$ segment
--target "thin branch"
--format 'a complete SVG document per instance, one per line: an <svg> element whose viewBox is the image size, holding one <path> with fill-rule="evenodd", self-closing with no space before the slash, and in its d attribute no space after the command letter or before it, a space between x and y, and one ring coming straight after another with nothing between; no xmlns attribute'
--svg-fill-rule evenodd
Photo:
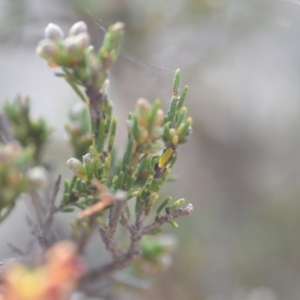
<svg viewBox="0 0 300 300"><path fill-rule="evenodd" d="M109 225L107 231L107 235L113 236L115 233L125 204L127 199L127 193L123 191L118 191L114 196L114 202L112 210L111 208L111 213L109 217Z"/></svg>
<svg viewBox="0 0 300 300"><path fill-rule="evenodd" d="M100 234L104 243L105 244L107 249L112 253L113 258L117 259L117 258L121 257L123 253L122 252L114 238L115 233L122 213L127 199L127 193L123 191L118 191L114 196L114 203L112 208L111 209L109 219L109 224L107 228L106 229L102 228L99 229Z"/></svg>
<svg viewBox="0 0 300 300"><path fill-rule="evenodd" d="M31 230L32 235L36 238L39 246L44 250L47 248L47 243L39 227L40 226L37 226L31 218L27 215L26 218L27 223L29 226Z"/></svg>
<svg viewBox="0 0 300 300"><path fill-rule="evenodd" d="M192 204L188 204L185 208L178 209L170 212L167 207L166 210L166 214L163 216L158 217L158 220L155 222L145 227L142 232L143 235L147 234L156 229L162 225L167 222L178 218L182 216L187 216L191 214L193 210L193 208Z"/></svg>
<svg viewBox="0 0 300 300"><path fill-rule="evenodd" d="M61 181L61 176L60 174L55 182L52 196L50 200L48 210L48 214L42 228L42 232L43 236L46 236L50 229L53 221L53 218L54 214L60 210L60 207L55 206L55 202L57 195L58 194Z"/></svg>
<svg viewBox="0 0 300 300"><path fill-rule="evenodd" d="M61 180L61 176L60 174L55 182L52 196L50 199L48 207L46 209L46 213L42 212L45 209L41 205L40 199L36 198L39 196L35 193L30 193L32 202L35 209L38 220L40 224L39 228L27 215L27 221L32 231L32 233L36 238L41 248L45 250L50 245L47 239L47 235L51 228L53 222L53 218L54 214L60 210L60 207L55 206L55 201L58 193ZM44 221L41 215L42 213L46 215Z"/></svg>
<svg viewBox="0 0 300 300"><path fill-rule="evenodd" d="M146 207L147 203L149 200L149 195L148 195L141 204L137 213L135 225L138 229L140 228L144 220Z"/></svg>
<svg viewBox="0 0 300 300"><path fill-rule="evenodd" d="M140 255L140 254L139 250L138 252L129 252L123 255L124 256L120 259L116 259L107 264L94 269L90 271L81 279L80 286L84 286L85 284L99 279L103 277L105 277L109 275L113 272L119 270L120 270L128 266L136 257Z"/></svg>
<svg viewBox="0 0 300 300"><path fill-rule="evenodd" d="M123 225L131 232L132 231L132 227L133 227L130 223L130 222L125 212L123 211L121 215L121 220L123 221Z"/></svg>
<svg viewBox="0 0 300 300"><path fill-rule="evenodd" d="M100 227L99 232L103 241L105 245L107 250L110 251L114 259L117 259L121 257L123 253L119 247L113 236L108 236L107 232L108 231Z"/></svg>

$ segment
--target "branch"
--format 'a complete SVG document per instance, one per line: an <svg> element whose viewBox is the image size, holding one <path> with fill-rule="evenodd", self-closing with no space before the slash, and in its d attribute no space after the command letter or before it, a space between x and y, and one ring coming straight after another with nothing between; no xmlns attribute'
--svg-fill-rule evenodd
<svg viewBox="0 0 300 300"><path fill-rule="evenodd" d="M124 254L122 258L113 260L113 261L107 264L94 269L94 270L89 271L81 280L80 285L82 288L85 284L99 279L103 277L105 277L109 275L113 272L119 270L120 270L128 266L136 257L140 255L140 252L131 252L129 251L128 253Z"/></svg>
<svg viewBox="0 0 300 300"><path fill-rule="evenodd" d="M118 191L114 196L114 204L112 210L111 208L111 213L109 219L109 226L107 230L107 234L111 236L113 236L115 233L125 204L127 199L127 193L123 191Z"/></svg>
<svg viewBox="0 0 300 300"><path fill-rule="evenodd" d="M60 174L55 182L52 196L49 201L49 204L46 210L45 222L42 218L41 214L43 209L40 203L39 199L36 199L37 195L31 192L31 197L33 204L34 208L35 208L38 220L41 225L40 228L27 216L27 221L32 231L32 233L36 238L41 248L44 250L50 245L47 239L47 235L51 228L53 222L53 218L54 214L60 210L60 207L55 206L55 201L58 193L61 180L61 176Z"/></svg>
<svg viewBox="0 0 300 300"><path fill-rule="evenodd" d="M125 204L127 199L127 193L122 191L118 191L114 196L114 204L112 208L111 209L109 219L109 224L107 228L106 229L102 228L99 229L100 234L105 245L106 245L106 249L108 249L112 254L113 258L117 259L118 258L122 256L122 252L119 247L117 243L114 239L114 236Z"/></svg>
<svg viewBox="0 0 300 300"><path fill-rule="evenodd" d="M53 221L53 215L60 210L60 207L55 206L55 202L57 195L58 194L61 181L61 176L60 174L55 182L52 196L50 200L48 210L48 214L42 228L42 232L43 236L46 236L50 229Z"/></svg>
<svg viewBox="0 0 300 300"><path fill-rule="evenodd" d="M158 220L149 225L145 227L144 228L142 232L143 235L148 234L152 231L156 229L162 225L167 222L178 218L182 216L187 216L191 214L193 210L193 208L192 204L188 204L185 208L178 209L170 212L168 206L166 209L166 214L163 216L158 217Z"/></svg>

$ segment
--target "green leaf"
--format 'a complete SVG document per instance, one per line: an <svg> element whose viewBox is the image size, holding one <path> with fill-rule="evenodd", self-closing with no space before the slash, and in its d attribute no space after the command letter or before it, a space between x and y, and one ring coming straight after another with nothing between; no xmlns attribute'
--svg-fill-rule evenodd
<svg viewBox="0 0 300 300"><path fill-rule="evenodd" d="M173 96L171 99L170 107L169 109L168 116L168 120L172 122L173 121L176 114L177 102L177 98Z"/></svg>
<svg viewBox="0 0 300 300"><path fill-rule="evenodd" d="M170 207L170 211L173 211L177 209L185 203L185 199L183 198L180 199L173 203Z"/></svg>
<svg viewBox="0 0 300 300"><path fill-rule="evenodd" d="M132 138L129 137L127 145L126 150L123 157L122 169L125 170L129 165L132 157L133 143L134 143L132 139Z"/></svg>
<svg viewBox="0 0 300 300"><path fill-rule="evenodd" d="M177 69L174 75L173 84L173 94L176 98L178 96L179 90L180 79L181 73L180 69Z"/></svg>
<svg viewBox="0 0 300 300"><path fill-rule="evenodd" d="M172 197L170 196L167 198L166 198L158 208L156 212L157 215L159 215L164 208L169 204L172 199Z"/></svg>
<svg viewBox="0 0 300 300"><path fill-rule="evenodd" d="M183 105L185 101L186 96L188 92L189 87L186 85L183 90L181 95L177 106L177 110L180 110Z"/></svg>
<svg viewBox="0 0 300 300"><path fill-rule="evenodd" d="M185 120L187 113L187 108L185 107L183 107L178 113L176 117L176 128Z"/></svg>
<svg viewBox="0 0 300 300"><path fill-rule="evenodd" d="M97 147L96 145L97 152L101 153L103 150L104 145L105 141L105 125L104 120L102 117L99 123L98 132L97 143Z"/></svg>
<svg viewBox="0 0 300 300"><path fill-rule="evenodd" d="M116 135L117 119L118 118L113 118L110 129L110 135L108 145L108 152L109 152L113 149L115 137Z"/></svg>
<svg viewBox="0 0 300 300"><path fill-rule="evenodd" d="M73 207L68 207L63 209L62 208L62 212L67 213L74 212L75 208Z"/></svg>
<svg viewBox="0 0 300 300"><path fill-rule="evenodd" d="M69 75L65 75L65 80L68 82L75 92L80 98L83 102L87 104L89 102L85 96L77 85L74 79L74 78Z"/></svg>
<svg viewBox="0 0 300 300"><path fill-rule="evenodd" d="M168 223L176 229L179 227L178 223L172 220L168 221Z"/></svg>

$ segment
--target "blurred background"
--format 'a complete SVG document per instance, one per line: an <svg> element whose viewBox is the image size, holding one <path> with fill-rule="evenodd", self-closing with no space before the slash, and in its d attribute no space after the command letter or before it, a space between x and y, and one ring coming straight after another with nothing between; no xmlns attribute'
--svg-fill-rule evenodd
<svg viewBox="0 0 300 300"><path fill-rule="evenodd" d="M166 110L170 100L172 76L178 67L182 70L182 87L187 83L190 87L186 105L194 120L193 133L189 143L180 148L175 172L179 177L179 182L168 184L163 193L172 195L176 199L184 197L194 205L195 211L191 217L179 220L179 230L165 226L166 231L177 234L179 243L171 269L162 275L152 278L153 286L150 290L131 295L137 299L248 300L299 300L300 288L300 48L300 1L296 0L130 0L51 0L0 0L0 102L14 98L17 93L32 97L34 117L44 116L55 129L44 159L52 165L54 174L61 171L61 167L71 155L71 150L66 141L63 128L67 111L79 100L67 84L54 76L43 60L36 56L35 49L47 24L51 22L59 25L67 32L72 24L81 19L87 23L95 45L100 46L105 31L112 22L121 21L126 24L126 34L120 57L109 75L111 83L109 95L120 124L124 124L128 111L134 109L137 98L144 97L150 100L160 97ZM23 214L28 208L20 201L18 210L0 229L1 246L0 251L1 256L10 256L6 241L22 244L29 232ZM118 145L123 146L126 138L124 126L119 126ZM71 176L66 167L62 176Z"/></svg>

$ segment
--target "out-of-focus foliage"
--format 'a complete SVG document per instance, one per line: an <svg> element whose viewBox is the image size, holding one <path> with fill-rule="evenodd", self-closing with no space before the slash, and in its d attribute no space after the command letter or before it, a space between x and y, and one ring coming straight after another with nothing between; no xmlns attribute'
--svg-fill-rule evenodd
<svg viewBox="0 0 300 300"><path fill-rule="evenodd" d="M22 98L21 96L17 96L13 101L7 101L4 106L3 109L8 118L13 130L13 134L16 139L25 147L29 145L33 146L34 152L34 158L37 164L41 162L41 155L45 145L49 139L49 135L51 131L43 118L38 119L37 121L33 121L30 115L30 98Z"/></svg>
<svg viewBox="0 0 300 300"><path fill-rule="evenodd" d="M47 177L45 170L41 167L36 167L30 168L31 161L33 160L34 150L33 146L27 146L26 148L22 148L18 142L13 141L5 145L0 143L0 223L10 214L15 205L17 198L23 193L37 190L46 185Z"/></svg>

